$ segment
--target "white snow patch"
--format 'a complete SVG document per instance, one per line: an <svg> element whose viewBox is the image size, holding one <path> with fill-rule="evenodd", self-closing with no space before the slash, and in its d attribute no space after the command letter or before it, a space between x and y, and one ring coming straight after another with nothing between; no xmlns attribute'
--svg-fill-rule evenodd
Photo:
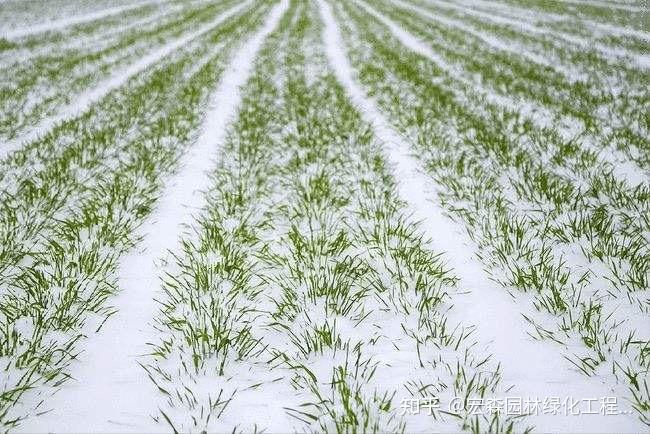
<svg viewBox="0 0 650 434"><path fill-rule="evenodd" d="M537 11L533 12L500 4L497 10L502 13L507 11L515 16L510 18L502 15L493 13L495 7L490 3L474 0L468 4L464 2L458 3L441 0L426 0L430 3L443 8L454 9L466 14L488 19L494 23L510 26L528 34L537 34L559 39L582 48L595 49L607 58L617 59L621 58L627 58L641 68L650 68L650 55L634 53L624 49L598 43L591 39L546 28L536 24L542 21L551 22L577 18L572 16L544 13ZM612 26L607 27L605 24L581 21L588 26L611 30ZM490 12L479 11L475 9L468 9L469 4L489 8Z"/></svg>
<svg viewBox="0 0 650 434"><path fill-rule="evenodd" d="M468 75L457 65L451 64L428 45L415 36L402 28L389 18L372 8L362 0L357 0L357 4L389 29L399 42L412 51L431 60L441 69L457 81L469 87L486 98L489 102L502 107L511 109L516 106L520 112L532 120L540 127L547 127L552 126L554 117L551 111L532 102L514 98L493 92L483 87L475 81L464 76ZM458 90L454 90L455 94L459 94Z"/></svg>
<svg viewBox="0 0 650 434"><path fill-rule="evenodd" d="M394 0L394 3L404 8L415 12L419 15L431 20L437 21L444 25L456 28L479 39L494 49L511 53L524 57L537 64L554 69L565 76L571 82L579 81L585 77L576 71L560 65L545 57L528 50L520 44L513 43L512 41L506 41L491 35L484 31L477 30L459 20L450 18L439 14L434 14L419 6L405 2L401 0Z"/></svg>
<svg viewBox="0 0 650 434"><path fill-rule="evenodd" d="M445 258L461 279L460 285L470 290L466 295L456 297L455 306L449 313L451 319L458 322L480 319L475 336L482 344L489 344L489 350L502 365L503 383L517 386L509 395L522 398L571 397L578 399L589 399L617 395L597 377L586 377L571 369L569 362L563 358L561 348L548 342L536 342L527 333L527 325L521 315L521 306L502 288L491 281L470 252L477 250L463 228L444 215L444 211L431 200L436 197L435 187L426 175L421 174L418 164L409 152L408 146L364 93L355 80L353 70L344 52L344 44L329 5L319 0L320 11L324 22L324 35L329 61L336 75L367 121L372 124L378 137L384 141L389 160L394 165L399 194L407 203L415 218L422 221L422 227L437 249L446 251ZM607 432L638 431L644 429L634 415L604 416L583 414L578 416L541 414L532 416L526 420L542 432Z"/></svg>
<svg viewBox="0 0 650 434"><path fill-rule="evenodd" d="M149 416L155 412L160 395L139 364L141 357L149 353L147 342L154 342L157 335L151 324L158 306L154 298L160 290L159 278L162 264L170 252L178 251L180 247L180 236L192 221L194 213L204 208L206 198L203 192L210 183L209 171L216 165L214 161L226 137L227 128L241 101L240 89L245 83L254 65L254 60L264 41L277 25L288 4L285 0L272 11L263 27L238 50L211 98L200 136L195 144L182 158L180 171L169 181L153 214L141 229L144 240L139 249L122 258L120 262L119 283L122 292L112 299L118 311L104 326L99 333L85 342L85 350L78 363L73 364L71 375L75 379L64 385L46 404L52 411L26 421L18 428L20 432L157 432L162 429Z"/></svg>
<svg viewBox="0 0 650 434"><path fill-rule="evenodd" d="M93 88L89 89L72 99L72 103L63 107L54 115L44 119L27 133L15 139L5 142L0 149L0 160L24 144L45 135L59 123L65 120L81 115L94 103L104 97L113 90L123 85L131 78L188 43L213 29L237 13L250 4L252 0L247 0L232 8L211 22L153 51L125 68L119 70Z"/></svg>
<svg viewBox="0 0 650 434"><path fill-rule="evenodd" d="M486 88L474 80L467 78L462 68L449 63L428 45L384 15L372 8L362 0L356 0L357 4L389 29L396 39L406 47L416 53L428 58L455 80L467 86L485 97L487 101L504 109L511 109L515 108L524 116L530 120L539 128L553 128L566 140L570 140L578 134L581 130L580 122L575 118L563 116L556 122L557 117L554 111L533 101L505 95ZM615 168L614 174L617 178L636 186L648 178L637 165L626 159L624 155L608 148L605 152L598 152L599 160L612 163ZM591 141L583 141L584 146L593 149L597 146ZM452 89L458 97L463 98L462 92Z"/></svg>
<svg viewBox="0 0 650 434"><path fill-rule="evenodd" d="M634 5L624 4L618 3L611 1L585 0L563 0L564 2L578 5L593 6L606 8L623 10L633 12L640 12L642 13L647 12L647 9L642 7L638 7Z"/></svg>
<svg viewBox="0 0 650 434"><path fill-rule="evenodd" d="M93 12L86 14L69 17L62 19L38 24L11 30L0 35L7 39L16 39L44 32L58 30L74 25L97 20L131 10L141 8L149 4L161 3L161 0L149 0L147 1L139 1L132 4L104 9L99 11Z"/></svg>

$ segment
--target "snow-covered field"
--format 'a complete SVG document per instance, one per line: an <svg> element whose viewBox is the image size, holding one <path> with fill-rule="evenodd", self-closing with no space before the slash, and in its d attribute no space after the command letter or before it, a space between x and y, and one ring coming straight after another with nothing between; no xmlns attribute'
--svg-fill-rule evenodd
<svg viewBox="0 0 650 434"><path fill-rule="evenodd" d="M0 0L0 431L17 432L601 432L650 432L650 16L646 0Z"/></svg>

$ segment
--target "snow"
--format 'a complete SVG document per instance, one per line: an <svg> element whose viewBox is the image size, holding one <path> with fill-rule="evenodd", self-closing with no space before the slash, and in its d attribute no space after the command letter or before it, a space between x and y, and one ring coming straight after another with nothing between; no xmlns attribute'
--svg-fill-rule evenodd
<svg viewBox="0 0 650 434"><path fill-rule="evenodd" d="M541 20L551 21L566 20L567 16L545 13L539 11L531 12L501 4L498 8L499 12L507 12L514 15L516 19L489 12L485 12L467 8L467 3L455 3L439 0L427 0L430 4L435 4L440 7L454 9L466 14L481 17L498 24L503 24L514 27L525 33L544 35L562 40L583 48L595 49L608 58L628 58L638 66L642 68L650 68L650 55L632 53L627 50L598 43L593 40L555 30L551 30L535 24ZM494 9L491 4L475 1L468 4ZM605 24L587 22L580 20L586 24L605 28Z"/></svg>
<svg viewBox="0 0 650 434"><path fill-rule="evenodd" d="M211 183L210 172L216 165L230 124L242 102L240 90L252 72L258 52L287 9L289 0L284 0L273 9L262 28L248 39L234 56L212 94L200 136L180 160L178 173L168 180L153 214L138 231L144 241L120 261L119 286L123 290L111 300L117 311L96 334L88 329L89 338L81 343L82 355L71 366L72 379L43 404L45 413L27 420L16 432L157 432L163 430L150 416L156 412L162 397L141 367L150 345L161 337L151 326L157 311L161 277L173 253L181 252L180 240L197 214L207 208L205 192ZM408 141L397 132L358 83L330 6L325 0L317 0L324 23L323 35L329 65L381 142L394 172L400 197L407 203L406 210L418 222L435 251L444 252L444 259L460 279L459 291L452 294L453 306L446 314L454 325L472 323L478 350L495 356L494 361L501 363L502 383L514 386L507 397L596 399L629 395L625 384L606 374L587 378L564 359L565 347L555 343L534 340L522 314L533 308L531 296L508 290L491 280L473 253L479 249L461 224L453 221L437 201L439 189L413 156ZM292 420L282 408L296 405L297 392L278 381L266 368L244 363L235 367L232 378L210 377L196 384L196 393L208 396L219 386L251 386L263 380L264 386L241 390L218 426L267 421L272 432L288 429ZM43 120L32 132L0 147L0 158L30 140L47 133L59 122L76 116L139 73L209 31L250 4L248 0L231 9L213 21L156 50L82 93L73 104L63 107L57 115ZM404 46L429 58L460 83L486 94L489 101L507 108L515 107L542 125L551 121L548 109L487 90L422 41L370 7L364 0L357 0L366 11L388 27ZM582 414L578 416L542 414L529 417L525 422L544 432L636 432L648 430L634 415L603 416ZM385 334L369 355L393 366L378 375L380 387L400 387L417 354L406 347L398 350L394 343L403 338L392 312L376 320ZM478 37L493 48L515 52L537 62L550 62L542 56L514 48L505 41L481 32L457 19L434 15L416 6L397 0L397 4ZM114 8L32 27L36 33L108 16L158 0ZM622 155L603 154L601 158L615 165L617 177L643 183L648 177ZM322 306L313 307L315 324L331 319L345 336L368 338L369 330L341 317L326 318ZM521 15L521 21L451 5L469 14L486 15L513 25L523 32L549 33ZM620 307L622 317L629 317L639 331L649 320L622 301ZM323 357L312 361L319 379L328 378L333 362L344 362ZM29 334L34 325L27 318L14 324L21 334ZM416 417L409 429L427 430L432 420ZM591 23L611 30L643 37L644 32ZM286 342L286 336L270 334L269 342L280 349ZM224 229L234 230L236 219L225 221ZM571 263L572 270L588 267L576 260ZM579 4L593 4L599 1L567 0ZM219 44L213 45L211 54L223 49ZM619 398L623 411L630 404ZM423 348L431 355L437 348ZM463 88L452 89L461 96ZM199 59L194 68L205 64Z"/></svg>
<svg viewBox="0 0 650 434"><path fill-rule="evenodd" d="M203 191L210 185L209 173L226 137L227 128L241 101L240 88L246 81L251 72L254 60L265 39L277 25L288 5L285 0L272 11L263 27L245 43L232 60L211 98L201 133L197 141L181 160L179 172L170 179L154 212L140 230L144 238L140 246L120 261L119 286L123 291L111 300L118 311L95 336L85 342L85 351L71 369L72 380L64 385L46 404L51 411L28 420L16 431L21 432L157 432L162 429L148 416L155 412L159 394L139 364L141 357L148 352L147 342L153 342L158 334L150 327L157 308L155 297L158 292L161 267L169 251L178 251L180 247L179 238L193 219L193 214L205 207ZM230 15L247 5L248 1L231 10Z"/></svg>
<svg viewBox="0 0 650 434"><path fill-rule="evenodd" d="M343 42L329 5L319 0L319 5L324 24L324 34L329 61L338 78L367 121L373 125L376 135L383 139L388 158L394 168L400 196L405 200L414 218L422 222L422 228L431 239L436 250L445 252L445 259L461 278L460 287L468 289L467 293L455 295L454 307L449 313L456 323L480 319L474 335L482 345L486 345L501 364L503 383L517 385L508 395L522 398L569 397L577 399L587 399L621 395L623 390L613 390L598 378L585 376L575 371L562 355L561 348L552 343L535 341L527 333L528 327L521 315L521 306L528 306L524 296L511 297L506 290L493 283L470 252L476 251L476 247L462 227L454 223L435 202L436 186L423 174L401 136L390 127L387 121L355 81L353 70L345 54ZM529 417L526 422L532 424L541 432L607 432L640 431L645 428L634 416L562 415L539 414Z"/></svg>
<svg viewBox="0 0 650 434"><path fill-rule="evenodd" d="M109 42L114 42L114 38L120 36L130 29L137 28L141 29L153 23L158 23L172 14L184 9L182 5L177 5L166 8L162 8L155 13L142 18L131 21L127 20L123 20L118 27L110 27L106 30L100 31L87 36L76 36L73 41L66 40L43 44L36 47L23 46L15 47L2 53L0 57L0 68L5 68L20 64L44 55L51 55L56 52L64 52L67 50L75 50L84 49L97 50L106 46Z"/></svg>
<svg viewBox="0 0 650 434"><path fill-rule="evenodd" d="M27 133L15 139L5 142L0 149L0 160L17 149L23 144L34 140L45 135L61 122L78 116L85 112L91 105L100 100L114 90L126 84L128 80L200 36L210 31L249 5L252 0L248 0L230 9L211 22L198 28L171 42L153 51L126 67L117 71L94 87L71 99L72 103L61 108L57 114L43 119Z"/></svg>
<svg viewBox="0 0 650 434"><path fill-rule="evenodd" d="M418 54L423 56L434 62L439 68L446 72L457 81L472 88L478 93L483 95L492 103L502 107L510 108L517 107L521 113L526 115L535 121L541 126L550 126L552 121L553 117L549 110L532 103L514 99L508 96L489 91L479 84L469 79L461 68L455 65L451 64L428 45L401 27L393 21L379 12L371 8L368 4L361 0L356 1L367 13L371 15L388 28L393 35L407 48ZM459 91L454 90L459 97Z"/></svg>
<svg viewBox="0 0 650 434"><path fill-rule="evenodd" d="M511 97L486 88L473 80L469 79L461 68L448 62L428 45L387 17L372 8L362 0L356 0L361 7L389 29L392 34L406 47L414 52L427 58L432 61L441 69L448 73L454 80L474 89L474 91L484 96L488 102L505 109L516 108L521 114L529 119L539 128L554 128L567 140L573 139L582 129L580 122L574 118L563 116L558 123L552 110L534 101ZM598 159L611 163L615 169L614 173L617 178L635 186L648 179L643 170L612 149L607 149L606 152L598 152ZM597 148L593 142L585 141L583 145L592 149ZM464 98L461 91L452 89L461 100Z"/></svg>
<svg viewBox="0 0 650 434"><path fill-rule="evenodd" d="M483 31L479 31L466 24L461 21L443 16L439 14L434 14L419 6L405 2L401 0L394 0L395 4L415 12L419 15L439 22L447 26L454 27L479 39L488 45L498 50L516 54L524 57L537 64L555 69L562 74L570 81L577 81L582 79L583 75L572 69L564 67L543 56L537 54L524 48L521 44L517 44L510 41L506 41L493 36Z"/></svg>
<svg viewBox="0 0 650 434"><path fill-rule="evenodd" d="M132 4L110 8L86 14L69 17L55 21L45 22L39 24L10 30L0 36L11 40L49 31L59 30L73 25L80 24L119 14L127 11L137 9L149 4L159 3L163 0L150 0L146 1L139 1Z"/></svg>
<svg viewBox="0 0 650 434"><path fill-rule="evenodd" d="M579 5L600 7L612 9L616 9L628 11L633 12L647 12L647 9L641 7L637 7L633 5L627 5L610 1L584 0L562 0L563 2L568 3Z"/></svg>
<svg viewBox="0 0 650 434"><path fill-rule="evenodd" d="M599 27L615 34L624 34L633 35L640 38L645 39L649 36L647 32L639 30L621 27L586 18L584 14L570 15L566 15L539 10L522 8L503 4L499 4L499 10L503 12L506 11L509 15L522 18L526 17L531 22L561 22L570 20L573 18L577 18L581 24L591 27ZM493 9L492 4L484 0L463 0L468 3L459 2L463 4L482 7L487 7ZM447 0L439 0L446 2Z"/></svg>

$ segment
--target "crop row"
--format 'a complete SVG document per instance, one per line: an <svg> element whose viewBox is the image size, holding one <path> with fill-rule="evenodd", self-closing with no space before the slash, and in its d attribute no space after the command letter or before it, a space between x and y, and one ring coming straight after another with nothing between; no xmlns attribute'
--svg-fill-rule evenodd
<svg viewBox="0 0 650 434"><path fill-rule="evenodd" d="M621 380L629 386L629 396L640 416L647 421L648 401L647 379L649 341L643 326L648 310L647 294L649 253L647 236L650 186L645 181L634 187L616 178L587 145L578 140L567 140L552 128L539 128L515 110L490 103L427 57L405 50L393 33L364 8L352 2L344 2L338 6L340 24L345 30L348 52L363 84L401 133L408 138L423 165L440 187L440 199L456 219L465 225L479 247L478 255L504 289L533 293L532 303L526 306L522 295L522 311L533 326L537 337L557 342L569 360L587 375L603 375L612 385Z"/></svg>
<svg viewBox="0 0 650 434"><path fill-rule="evenodd" d="M77 354L75 350L78 341L98 328L112 313L109 298L120 289L115 286L117 259L134 245L133 231L149 213L159 194L165 176L173 171L178 158L191 141L200 122L206 99L240 40L258 25L269 5L259 2L184 46L104 98L79 117L61 123L45 136L26 145L0 163L0 240L0 298L0 356L3 372L0 406L0 419L5 427L11 427L41 404L41 400L68 378L66 367ZM216 43L222 47L216 54L213 49ZM34 396L24 396L30 390Z"/></svg>
<svg viewBox="0 0 650 434"><path fill-rule="evenodd" d="M166 40L177 38L192 29L208 23L234 3L230 2L208 3L172 14L149 24L118 32L106 42L99 45L93 44L67 49L62 52L50 51L17 64L11 64L0 70L0 78L5 84L0 91L0 139L14 139L27 129L34 128L38 121L57 112L63 105L72 103L84 89L96 87L103 80L149 52L163 45Z"/></svg>
<svg viewBox="0 0 650 434"><path fill-rule="evenodd" d="M156 325L161 337L146 368L165 400L156 419L178 431L219 430L309 430L347 432L375 432L426 429L435 423L455 429L506 431L516 422L502 416L472 416L466 412L405 415L400 407L405 400L440 397L440 409L448 408L452 397L483 397L501 390L499 368L489 355L474 351L470 325L454 324L445 316L458 280L443 265L439 255L431 250L418 225L409 219L376 136L349 99L327 63L321 38L322 26L314 3L292 0L290 8L260 54L255 70L244 89L243 103L223 149L207 198L207 207L184 238L182 251L163 275L165 295Z"/></svg>

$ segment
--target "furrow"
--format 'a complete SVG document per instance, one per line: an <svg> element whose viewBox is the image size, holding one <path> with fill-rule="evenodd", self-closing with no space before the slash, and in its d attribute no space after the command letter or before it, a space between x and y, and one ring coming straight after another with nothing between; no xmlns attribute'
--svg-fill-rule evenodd
<svg viewBox="0 0 650 434"><path fill-rule="evenodd" d="M210 89L221 75L229 54L238 47L238 41L259 24L270 7L266 1L226 21L199 41L193 41L169 63L149 72L119 92L104 100L87 115L59 127L46 143L40 143L35 150L44 150L46 162L28 179L48 186L39 200L28 196L24 177L2 189L3 203L0 233L4 240L0 258L0 319L3 337L3 368L8 374L1 383L0 423L8 427L15 427L36 414L47 417L48 400L70 377L68 369L84 348L82 343L117 311L109 305L112 296L119 292L117 277L118 262L138 241L140 234L135 231L155 205L164 178L175 170L177 161L192 140ZM221 52L189 77L184 74L211 52L214 44L226 42ZM71 128L81 135L70 145L64 138ZM15 158L6 162L21 166L25 161ZM26 219L16 214L21 210L29 210ZM35 163L40 157L31 154L30 163ZM34 316L24 314L27 305Z"/></svg>
<svg viewBox="0 0 650 434"><path fill-rule="evenodd" d="M60 30L70 26L98 20L125 12L126 11L137 9L150 4L160 3L164 0L144 0L132 4L110 8L78 16L74 16L51 22L46 22L22 28L12 29L0 35L2 37L6 39L13 40L41 33Z"/></svg>
<svg viewBox="0 0 650 434"><path fill-rule="evenodd" d="M216 27L249 5L252 0L248 0L232 8L210 23L199 28L149 53L130 65L112 74L106 79L93 88L87 90L75 98L73 102L59 109L57 113L41 120L27 132L19 137L5 142L0 150L0 159L4 158L24 144L45 136L56 126L65 121L76 117L83 113L113 90L122 86L139 73L160 61L170 54L179 49L191 41L203 35Z"/></svg>
<svg viewBox="0 0 650 434"><path fill-rule="evenodd" d="M324 37L327 41L328 55L339 79L368 121L385 143L389 159L394 168L400 195L408 204L415 218L419 220L436 248L445 252L445 258L460 277L461 284L469 290L468 294L454 298L453 315L455 319L479 317L483 319L477 328L477 334L502 364L504 382L515 384L514 391L522 396L606 396L609 392L608 387L584 378L568 370L566 360L550 345L533 340L526 332L526 324L519 314L520 308L502 289L493 284L483 271L481 265L466 254L467 249L476 250L476 246L464 233L463 228L449 220L442 208L433 203L437 187L421 171L407 142L389 126L389 122L367 97L354 78L355 74L342 49L344 45L333 16L328 5L321 1L320 5L326 27ZM605 420L601 417L549 416L530 416L531 422L542 431L579 430L585 432L606 432L612 429L628 429L637 425L629 424L624 428L621 420Z"/></svg>

